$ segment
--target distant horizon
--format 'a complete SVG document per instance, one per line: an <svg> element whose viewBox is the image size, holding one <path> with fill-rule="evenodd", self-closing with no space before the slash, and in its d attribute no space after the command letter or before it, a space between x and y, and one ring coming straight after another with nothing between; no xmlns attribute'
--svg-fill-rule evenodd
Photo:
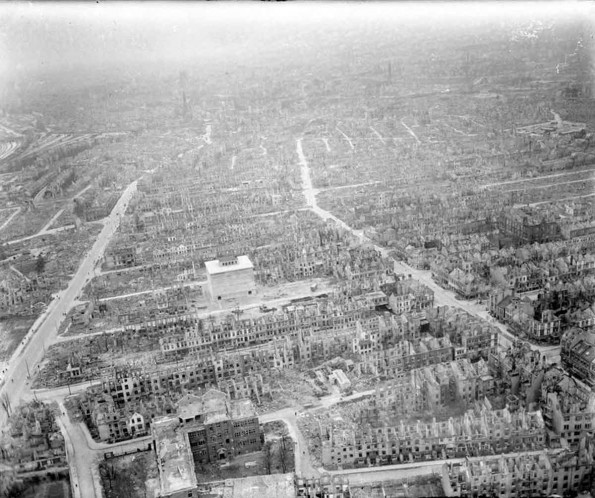
<svg viewBox="0 0 595 498"><path fill-rule="evenodd" d="M118 2L84 3L79 2L10 3L0 4L0 21L4 25L0 37L0 75L5 78L7 72L39 73L69 65L89 66L97 63L108 65L126 61L182 59L210 51L222 52L237 50L248 44L265 46L297 33L314 29L318 26L347 30L369 23L384 25L391 23L406 28L427 29L457 27L454 21L471 20L478 22L520 22L535 19L589 19L588 14L595 11L592 3L571 0L547 2L341 2L212 2L188 3L178 2L122 3Z"/></svg>

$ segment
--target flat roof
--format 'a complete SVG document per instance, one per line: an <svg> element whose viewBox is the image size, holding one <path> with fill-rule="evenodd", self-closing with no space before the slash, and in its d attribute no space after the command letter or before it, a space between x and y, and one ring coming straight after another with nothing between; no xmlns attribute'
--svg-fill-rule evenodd
<svg viewBox="0 0 595 498"><path fill-rule="evenodd" d="M194 463L184 431L177 430L179 423L177 417L162 417L154 420L152 424L156 450L161 488L161 494L171 494L176 492L194 489L198 485L194 469Z"/></svg>
<svg viewBox="0 0 595 498"><path fill-rule="evenodd" d="M254 267L248 256L244 255L237 257L237 262L232 264L222 265L219 260L214 260L205 262L205 265L208 275L211 275L225 273L241 270L248 269L253 269Z"/></svg>

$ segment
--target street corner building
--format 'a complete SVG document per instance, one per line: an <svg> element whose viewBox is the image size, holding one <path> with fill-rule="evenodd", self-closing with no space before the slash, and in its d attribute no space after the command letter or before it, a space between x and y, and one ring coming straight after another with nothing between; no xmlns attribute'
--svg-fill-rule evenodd
<svg viewBox="0 0 595 498"><path fill-rule="evenodd" d="M152 426L153 446L157 456L159 475L159 492L155 496L169 497L196 496L196 482L195 466L205 464L230 460L237 455L258 451L262 448L264 438L255 409L250 400L231 400L222 392L212 389L201 396L185 395L178 403L177 413L153 420Z"/></svg>

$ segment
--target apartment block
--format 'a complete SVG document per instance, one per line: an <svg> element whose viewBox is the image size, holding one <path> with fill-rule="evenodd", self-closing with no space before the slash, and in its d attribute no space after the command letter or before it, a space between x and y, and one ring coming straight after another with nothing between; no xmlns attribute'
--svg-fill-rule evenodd
<svg viewBox="0 0 595 498"><path fill-rule="evenodd" d="M224 393L210 389L201 397L188 395L179 401L176 414L155 419L150 426L153 439L153 447L157 457L159 477L158 496L171 498L199 496L195 471L195 466L210 462L214 463L230 459L237 455L257 451L262 447L263 437L255 410L248 400L236 401L229 400Z"/></svg>
<svg viewBox="0 0 595 498"><path fill-rule="evenodd" d="M492 394L494 387L494 380L489 374L487 363L481 360L473 364L467 359L441 363L401 373L394 379L378 385L374 393L369 399L366 407L360 414L361 419L377 426L386 420L399 416L435 410L453 403L472 405L477 401L481 401L488 395Z"/></svg>
<svg viewBox="0 0 595 498"><path fill-rule="evenodd" d="M507 409L493 410L486 400L462 416L439 422L435 421L427 423L418 422L387 427L361 427L358 431L348 430L334 430L333 425L321 429L322 447L322 462L325 468L334 469L341 467L358 467L368 465L382 465L395 463L478 455L486 455L532 449L542 449L546 443L546 431L544 422L540 411L532 412L519 411L512 413Z"/></svg>
<svg viewBox="0 0 595 498"><path fill-rule="evenodd" d="M349 480L344 476L332 476L324 473L320 478L308 479L297 477L295 481L295 496L299 498L349 498L353 496L350 491Z"/></svg>
<svg viewBox="0 0 595 498"><path fill-rule="evenodd" d="M563 367L573 376L582 381L591 387L595 387L595 332L591 332L576 328L572 328L564 333L561 340L561 362Z"/></svg>
<svg viewBox="0 0 595 498"><path fill-rule="evenodd" d="M35 472L39 475L68 466L64 439L60 430L55 421L55 417L49 406L38 402L31 402L20 406L10 415L6 429L6 437L0 443L0 466L7 466L9 473L15 472L17 479L20 474Z"/></svg>
<svg viewBox="0 0 595 498"><path fill-rule="evenodd" d="M116 371L102 379L101 392L111 397L118 406L123 406L131 401L140 400L154 394L161 394L182 389L190 390L213 386L219 386L229 392L233 398L239 398L241 393L249 392L251 397L257 399L267 395L269 391L268 384L256 369L267 370L276 366L281 367L292 364L290 355L283 343L273 343L261 348L254 348L227 355L209 355L173 365L166 365L159 368L149 369ZM233 383L227 382L233 379Z"/></svg>
<svg viewBox="0 0 595 498"><path fill-rule="evenodd" d="M497 219L497 226L503 233L513 238L517 244L522 245L526 244L551 242L562 238L560 225L554 220L545 212L540 212L536 210L528 208L517 208L503 211Z"/></svg>
<svg viewBox="0 0 595 498"><path fill-rule="evenodd" d="M214 390L210 390L200 397L188 395L178 401L177 415L183 429L187 433L191 451L195 464L212 463L233 458L234 456L261 450L264 439L254 407L249 400L230 400L224 393Z"/></svg>
<svg viewBox="0 0 595 498"><path fill-rule="evenodd" d="M114 269L121 269L136 266L143 263L142 254L139 247L127 246L119 246L111 249L105 254L104 261L105 268L109 270Z"/></svg>
<svg viewBox="0 0 595 498"><path fill-rule="evenodd" d="M504 498L518 498L530 496L541 496L564 495L568 492L580 490L582 486L587 484L586 479L590 474L593 461L591 443L585 444L576 451L562 450L544 450L477 457L468 457L462 462L444 464L442 468L442 484L445 495L451 497L498 496Z"/></svg>
<svg viewBox="0 0 595 498"><path fill-rule="evenodd" d="M544 359L539 352L530 348L527 343L518 343L508 350L491 353L488 363L489 369L496 381L496 387L498 391L508 393L519 398L523 405L527 406L537 401L544 373L547 367Z"/></svg>
<svg viewBox="0 0 595 498"><path fill-rule="evenodd" d="M595 427L595 395L587 385L571 376L561 369L557 367L547 371L544 376L541 387L541 397L540 404L546 426L557 435L564 439L571 448L576 448L585 437L592 438Z"/></svg>
<svg viewBox="0 0 595 498"><path fill-rule="evenodd" d="M428 287L413 279L399 280L393 284L388 284L382 287L384 291L388 296L388 303L391 310L396 314L400 314L404 312L419 311L433 307L434 301L434 292Z"/></svg>

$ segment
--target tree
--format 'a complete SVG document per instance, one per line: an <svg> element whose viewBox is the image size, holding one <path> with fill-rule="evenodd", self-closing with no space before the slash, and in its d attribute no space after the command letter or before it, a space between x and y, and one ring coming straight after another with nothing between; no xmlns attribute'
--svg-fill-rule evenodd
<svg viewBox="0 0 595 498"><path fill-rule="evenodd" d="M85 206L84 202L80 201L76 198L74 201L74 206L73 211L74 215L80 219L85 219Z"/></svg>
<svg viewBox="0 0 595 498"><path fill-rule="evenodd" d="M36 272L39 274L43 273L44 269L45 269L46 263L45 259L41 253L40 253L36 261Z"/></svg>
<svg viewBox="0 0 595 498"><path fill-rule="evenodd" d="M7 488L6 493L6 497L9 498L19 498L23 496L25 492L25 488L23 484L16 482L18 483L14 483Z"/></svg>
<svg viewBox="0 0 595 498"><path fill-rule="evenodd" d="M2 396L0 400L0 404L6 413L8 417L10 417L12 413L12 409L11 405L10 400L7 393L5 392Z"/></svg>
<svg viewBox="0 0 595 498"><path fill-rule="evenodd" d="M99 467L101 477L109 483L109 491L113 490L112 489L112 484L116 477L116 472L112 464L102 463Z"/></svg>
<svg viewBox="0 0 595 498"><path fill-rule="evenodd" d="M271 474L272 462L272 444L270 441L266 441L263 447L264 462L264 464L267 474Z"/></svg>
<svg viewBox="0 0 595 498"><path fill-rule="evenodd" d="M114 491L113 496L116 497L128 497L134 496L135 490L135 485L132 476L127 472L121 472L117 472L117 476L114 481L113 490Z"/></svg>
<svg viewBox="0 0 595 498"><path fill-rule="evenodd" d="M282 472L286 473L289 466L290 454L290 447L292 440L287 434L283 434L280 441L279 456Z"/></svg>

